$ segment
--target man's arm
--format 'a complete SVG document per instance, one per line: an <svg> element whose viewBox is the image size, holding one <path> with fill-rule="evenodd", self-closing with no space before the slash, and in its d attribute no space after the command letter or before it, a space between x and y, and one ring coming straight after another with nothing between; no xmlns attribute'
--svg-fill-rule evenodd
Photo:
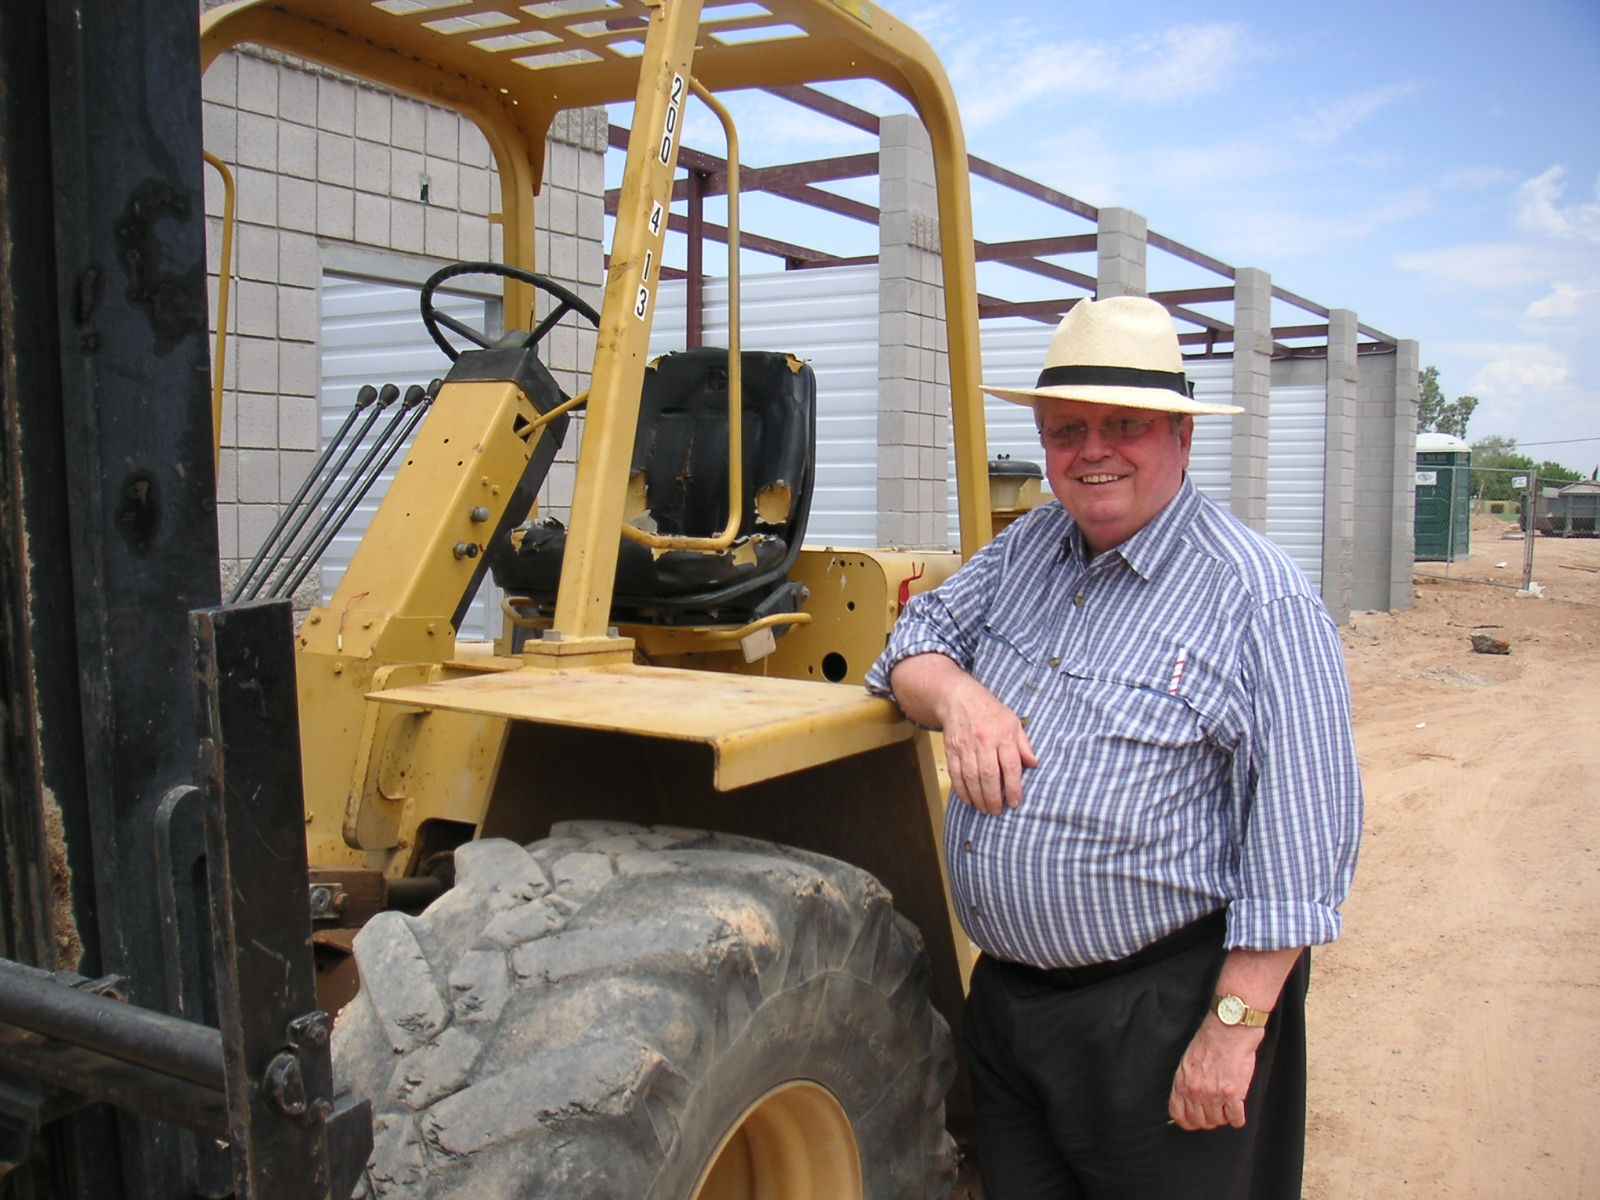
<svg viewBox="0 0 1600 1200"><path fill-rule="evenodd" d="M968 673L976 656L989 608L1002 583L1008 543L1026 529L1026 520L1013 524L934 591L913 598L893 628L887 648L867 674L867 690L892 698L910 720L944 733L946 758L954 793L978 810L994 815L1021 802L1021 770L1038 764L1018 718Z"/></svg>
<svg viewBox="0 0 1600 1200"><path fill-rule="evenodd" d="M1362 818L1362 792L1352 736L1348 688L1339 635L1319 603L1308 597L1286 597L1264 607L1252 620L1242 643L1242 679L1251 735L1240 749L1246 770L1235 774L1236 801L1241 807L1240 891L1228 908L1227 954L1216 991L1236 994L1254 1009L1274 1010L1285 979L1307 946L1335 940L1340 930L1339 910L1353 877ZM1225 1026L1209 1012L1194 1036L1175 1075L1168 1111L1176 1124L1189 1131L1245 1124L1245 1105L1263 1030Z"/></svg>
<svg viewBox="0 0 1600 1200"><path fill-rule="evenodd" d="M1169 1115L1178 1126L1191 1132L1212 1129L1228 1124L1241 1129L1246 1123L1245 1101L1253 1077L1257 1049L1265 1035L1265 1029L1225 1025L1209 1010L1180 1062L1169 1099ZM1236 994L1251 1008L1269 1012L1275 1008L1285 980L1304 949L1295 948L1275 951L1232 950L1225 960L1216 987L1217 994Z"/></svg>
<svg viewBox="0 0 1600 1200"><path fill-rule="evenodd" d="M980 811L994 816L1021 803L1023 768L1038 766L1037 758L1017 716L950 658L940 653L926 653L903 659L892 669L890 680L896 702L911 720L944 733L947 765L955 794Z"/></svg>

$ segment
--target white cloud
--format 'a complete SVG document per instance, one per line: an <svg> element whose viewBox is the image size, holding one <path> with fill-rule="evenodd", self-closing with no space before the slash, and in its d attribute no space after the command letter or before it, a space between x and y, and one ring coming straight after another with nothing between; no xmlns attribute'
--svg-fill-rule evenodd
<svg viewBox="0 0 1600 1200"><path fill-rule="evenodd" d="M1401 270L1430 276L1437 281L1489 291L1523 287L1534 284L1550 284L1566 260L1542 247L1517 242L1490 242L1465 244L1397 255L1394 262Z"/></svg>
<svg viewBox="0 0 1600 1200"><path fill-rule="evenodd" d="M960 24L947 20L932 29L932 40L943 57L958 96L965 126L976 130L1005 119L1020 110L1049 101L1096 96L1135 104L1167 104L1215 91L1250 53L1250 39L1242 26L1226 22L1173 26L1154 34L1104 41L1041 38L1037 23L1017 20L996 23L986 18Z"/></svg>
<svg viewBox="0 0 1600 1200"><path fill-rule="evenodd" d="M1363 211L1340 215L1292 213L1273 211L1240 214L1233 222L1239 260L1268 261L1325 253L1331 248L1364 240L1385 227L1413 220L1430 212L1435 207L1432 190L1413 187Z"/></svg>
<svg viewBox="0 0 1600 1200"><path fill-rule="evenodd" d="M1556 390L1566 388L1574 379L1569 359L1563 351L1542 342L1476 342L1456 343L1444 342L1435 347L1441 353L1453 353L1482 363L1469 382L1467 391L1486 401L1493 400L1512 404L1538 398Z"/></svg>
<svg viewBox="0 0 1600 1200"><path fill-rule="evenodd" d="M1481 368L1468 386L1473 395L1492 395L1513 398L1530 398L1536 395L1567 384L1571 378L1570 369L1564 361L1545 361L1520 357L1493 361Z"/></svg>
<svg viewBox="0 0 1600 1200"><path fill-rule="evenodd" d="M1522 184L1515 196L1515 213L1517 226L1525 232L1558 239L1575 239L1600 243L1600 179L1596 184L1596 199L1591 202L1576 202L1563 208L1561 202L1565 189L1566 168L1558 164Z"/></svg>
<svg viewBox="0 0 1600 1200"><path fill-rule="evenodd" d="M1213 23L1173 27L1155 36L1135 40L1129 49L1131 57L1141 65L1129 72L1121 92L1126 99L1162 102L1190 97L1200 90L1216 90L1202 82L1222 79L1246 57L1248 43L1245 30L1240 25Z"/></svg>
<svg viewBox="0 0 1600 1200"><path fill-rule="evenodd" d="M1415 94L1420 88L1414 83L1388 85L1370 89L1331 102L1292 122L1291 128L1298 140L1311 145L1330 145L1340 140L1392 103Z"/></svg>
<svg viewBox="0 0 1600 1200"><path fill-rule="evenodd" d="M1577 315L1590 299L1600 294L1600 290L1580 287L1570 283L1557 282L1549 294L1531 303L1524 314L1529 320L1545 320L1569 318Z"/></svg>

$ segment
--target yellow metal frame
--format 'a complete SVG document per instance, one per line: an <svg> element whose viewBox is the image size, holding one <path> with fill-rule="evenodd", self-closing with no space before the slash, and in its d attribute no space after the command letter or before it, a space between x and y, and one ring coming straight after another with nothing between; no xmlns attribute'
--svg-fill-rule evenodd
<svg viewBox="0 0 1600 1200"><path fill-rule="evenodd" d="M635 115L599 335L586 440L554 629L565 641L605 637L633 433L659 270L645 271L659 262L679 144L668 118L685 97L673 95L674 80L696 80L710 92L860 78L875 79L910 101L929 132L935 165L946 309L962 557L969 557L990 538L986 440L979 380L978 314L966 148L952 88L928 44L896 17L866 0L765 0L766 15L720 19L733 0L618 0L608 9L566 14L484 0L426 8L411 0L244 0L205 13L201 28L202 64L243 41L265 44L466 114L484 131L501 174L505 263L535 270L533 204L543 178L544 139L558 110L633 99ZM506 325L521 329L532 309L529 285L506 282ZM800 28L806 36L776 42L733 43L717 35L782 27Z"/></svg>
<svg viewBox="0 0 1600 1200"><path fill-rule="evenodd" d="M935 742L856 686L890 629L906 595L935 585L991 536L969 177L964 139L950 83L925 41L868 0L763 0L765 13L732 15L734 0L618 0L585 13L504 0L240 0L201 17L202 68L242 42L263 45L461 113L484 133L501 179L504 264L535 271L534 204L544 179L546 138L558 111L632 100L634 114L588 393L561 407L589 410L552 626L519 656L458 657L450 617L478 560L451 550L483 544L501 522L518 479L554 423L514 383L446 382L331 604L310 614L300 634L298 678L311 862L408 873L430 820L481 830L515 822L530 747L572 738L634 755L711 753L712 773L698 812L739 803L740 789L777 797L805 791L814 776L849 777L870 761L897 803L924 846L908 864L904 828L882 829L877 861L915 907L921 889L923 925L948 918L955 948L935 953L935 975L953 980L970 970L971 951L938 891L945 864L922 861L942 839L943 790ZM749 662L731 650L773 626L664 632L609 628L619 543L628 533L629 474L687 95L702 95L728 128L730 175L738 169L738 136L711 92L859 78L875 79L910 101L929 133L936 172L961 539L957 554L805 551L793 573L813 597L771 650ZM519 280L504 283L506 328L532 327L534 289ZM740 464L738 353L730 364L730 439ZM790 41L741 43L722 36L785 26L804 31ZM728 541L737 534L742 487L732 484ZM730 244L732 307L737 312L737 233ZM547 813L560 797L540 796L529 808ZM534 769L572 770L543 757ZM859 853L860 845L829 845L833 853ZM753 814L770 835L772 813Z"/></svg>
<svg viewBox="0 0 1600 1200"><path fill-rule="evenodd" d="M372 699L421 711L455 712L563 727L607 731L705 744L713 750L713 786L724 792L911 738L915 731L889 702L869 696L860 690L790 679L753 679L737 675L614 663L577 669L489 672L449 681L388 688L374 693Z"/></svg>
<svg viewBox="0 0 1600 1200"><path fill-rule="evenodd" d="M232 252L236 220L236 187L233 174L224 161L210 152L203 152L203 161L217 171L222 181L224 192L224 206L218 289L216 347L214 356L212 406L213 428L214 471L220 469L223 400L226 360L226 343L232 269Z"/></svg>
<svg viewBox="0 0 1600 1200"><path fill-rule="evenodd" d="M743 509L742 366L739 249L739 146L735 124L729 111L696 80L690 77L688 88L710 108L724 127L727 144L727 240L729 264L728 287L728 383L729 427L728 477L729 513L724 530L712 537L671 536L647 532L624 520L621 528L623 537L656 550L680 550L719 552L731 546L739 532Z"/></svg>

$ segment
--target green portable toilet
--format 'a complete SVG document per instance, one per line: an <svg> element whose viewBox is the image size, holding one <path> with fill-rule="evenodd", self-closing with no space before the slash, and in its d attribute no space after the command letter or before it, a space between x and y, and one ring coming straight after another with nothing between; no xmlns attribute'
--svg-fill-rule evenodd
<svg viewBox="0 0 1600 1200"><path fill-rule="evenodd" d="M1418 561L1451 562L1467 558L1470 547L1470 472L1471 450L1467 442L1451 435L1429 432L1417 435L1414 525L1414 559Z"/></svg>

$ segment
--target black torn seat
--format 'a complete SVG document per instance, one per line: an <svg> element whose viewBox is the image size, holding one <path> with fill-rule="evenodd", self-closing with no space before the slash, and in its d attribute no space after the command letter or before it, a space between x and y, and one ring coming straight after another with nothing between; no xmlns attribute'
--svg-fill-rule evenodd
<svg viewBox="0 0 1600 1200"><path fill-rule="evenodd" d="M784 582L803 542L813 491L816 406L815 375L809 366L784 353L743 352L743 512L737 541L723 553L659 552L622 538L612 606L616 616L677 621L705 616L725 622L752 611ZM634 523L667 535L710 537L723 532L728 511L728 350L708 348L665 355L647 367L632 461L628 506L648 515ZM542 606L554 603L568 531L560 522L546 517L490 547L490 566L497 584L509 594L529 597Z"/></svg>

